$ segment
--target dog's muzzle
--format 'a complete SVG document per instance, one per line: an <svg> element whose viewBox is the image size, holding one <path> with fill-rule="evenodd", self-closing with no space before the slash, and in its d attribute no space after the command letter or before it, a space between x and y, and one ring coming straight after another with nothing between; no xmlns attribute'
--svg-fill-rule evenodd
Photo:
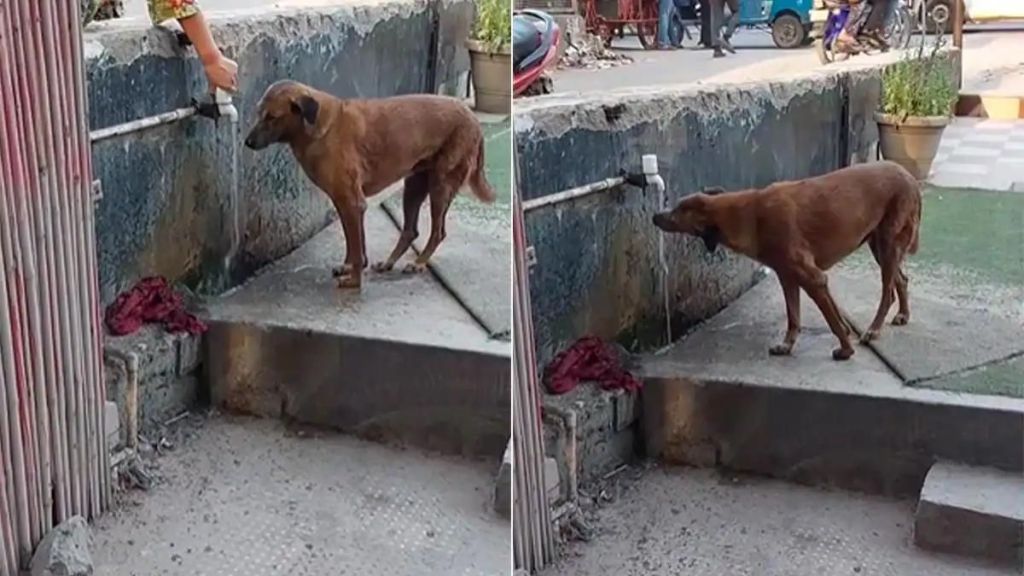
<svg viewBox="0 0 1024 576"><path fill-rule="evenodd" d="M670 218L663 213L655 213L652 219L653 224L660 229L666 231L670 230Z"/></svg>

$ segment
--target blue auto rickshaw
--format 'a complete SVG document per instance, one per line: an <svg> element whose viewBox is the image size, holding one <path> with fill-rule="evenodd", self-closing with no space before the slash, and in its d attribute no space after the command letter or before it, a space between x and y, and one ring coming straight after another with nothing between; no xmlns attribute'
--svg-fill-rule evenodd
<svg viewBox="0 0 1024 576"><path fill-rule="evenodd" d="M812 24L810 16L814 0L739 0L740 21L738 26L770 30L774 42L777 47L786 49L799 47L809 40ZM687 36L686 27L708 21L701 13L708 0L674 0L676 10L670 31L670 36L673 43L679 46L682 42L683 36Z"/></svg>

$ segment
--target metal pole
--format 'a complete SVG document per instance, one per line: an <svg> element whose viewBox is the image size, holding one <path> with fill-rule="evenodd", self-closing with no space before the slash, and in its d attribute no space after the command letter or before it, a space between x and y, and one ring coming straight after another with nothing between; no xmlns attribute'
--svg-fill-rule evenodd
<svg viewBox="0 0 1024 576"><path fill-rule="evenodd" d="M953 1L953 45L957 48L962 50L963 46L963 22L964 12L963 2L960 0Z"/></svg>
<svg viewBox="0 0 1024 576"><path fill-rule="evenodd" d="M597 192L611 189L626 183L625 177L614 177L604 179L600 181L566 190L534 199L522 202L522 208L525 213L539 208L580 198Z"/></svg>

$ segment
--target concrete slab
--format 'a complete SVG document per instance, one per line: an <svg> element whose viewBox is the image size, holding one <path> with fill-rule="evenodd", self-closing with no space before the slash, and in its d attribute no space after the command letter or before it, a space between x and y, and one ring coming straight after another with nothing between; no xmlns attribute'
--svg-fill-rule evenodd
<svg viewBox="0 0 1024 576"><path fill-rule="evenodd" d="M780 289L774 280L764 281L670 349L639 359L644 380L642 420L644 443L648 455L675 463L724 466L804 483L834 485L863 492L915 496L936 457L1018 471L1024 469L1019 443L1024 433L1024 400L908 387L867 348L860 345L849 362L834 362L829 355L836 342L817 310L803 300L802 316L805 328L792 357L769 357L767 350L784 332L785 312Z"/></svg>
<svg viewBox="0 0 1024 576"><path fill-rule="evenodd" d="M500 457L509 436L510 352L508 343L492 340L430 274L409 276L397 271L386 274L367 273L361 292L338 290L329 270L342 261L341 234L336 224L235 291L208 302L206 315L212 325L206 339L206 371L214 403L232 410L334 427L379 440L413 444L440 451ZM368 211L366 220L370 260L382 258L398 236L380 207Z"/></svg>
<svg viewBox="0 0 1024 576"><path fill-rule="evenodd" d="M925 480L915 518L914 542L920 547L936 551L985 558L1024 569L1024 477L998 470L965 466L946 462L939 462L932 467Z"/></svg>
<svg viewBox="0 0 1024 576"><path fill-rule="evenodd" d="M511 127L508 118L487 122L484 127L486 146L485 153L487 177L497 193L497 200L491 205L482 204L465 191L453 202L446 219L447 237L432 259L431 270L491 337L506 340L510 339L511 323L511 180L510 173L511 151ZM384 206L395 225L400 229L404 221L401 197L396 195L385 202ZM413 243L417 253L425 246L431 227L429 210L425 204L419 223L420 237ZM413 258L411 250L407 258Z"/></svg>
<svg viewBox="0 0 1024 576"><path fill-rule="evenodd" d="M207 422L194 439L158 461L158 484L149 493L128 493L128 500L95 522L93 553L98 574L113 576L149 575L188 576L212 575L297 576L356 574L398 576L431 574L490 576L507 573L510 564L509 523L490 510L493 464L394 449L335 434L308 432L299 436L275 421L217 417Z"/></svg>
<svg viewBox="0 0 1024 576"><path fill-rule="evenodd" d="M910 385L1024 354L1024 327L983 310L952 306L910 293L911 322L905 326L897 327L886 324L879 339L869 345L905 383ZM861 274L832 274L830 286L836 301L857 332L861 334L874 317L880 296L880 277L869 278ZM896 312L894 307L888 319Z"/></svg>
<svg viewBox="0 0 1024 576"><path fill-rule="evenodd" d="M802 487L777 481L718 474L712 471L683 468L660 467L640 473L631 470L618 475L629 480L604 488L612 501L589 513L586 520L595 530L592 542L573 542L554 565L543 572L541 576L613 574L619 576L858 576L1011 576L1013 571L967 559L937 555L916 548L910 543L913 502Z"/></svg>

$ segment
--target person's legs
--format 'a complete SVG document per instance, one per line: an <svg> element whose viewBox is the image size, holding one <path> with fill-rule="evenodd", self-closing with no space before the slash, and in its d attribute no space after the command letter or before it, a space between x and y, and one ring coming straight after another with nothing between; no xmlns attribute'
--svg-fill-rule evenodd
<svg viewBox="0 0 1024 576"><path fill-rule="evenodd" d="M722 46L731 53L735 53L735 50L731 44L731 39L739 23L740 18L739 5L739 0L725 0L730 12L730 16L725 22L725 29L722 38Z"/></svg>
<svg viewBox="0 0 1024 576"><path fill-rule="evenodd" d="M665 48L671 45L669 37L669 29L672 12L674 8L674 4L673 0L659 0L659 15L658 22L657 43L660 48Z"/></svg>
<svg viewBox="0 0 1024 576"><path fill-rule="evenodd" d="M722 49L722 38L721 34L724 17L724 0L710 0L711 7L710 16L710 24L711 39L713 50L713 56L716 58L724 57L725 55Z"/></svg>
<svg viewBox="0 0 1024 576"><path fill-rule="evenodd" d="M850 5L847 21L838 39L839 49L847 52L860 50L860 46L857 42L856 37L864 21L865 15L865 1L858 2L860 3Z"/></svg>

